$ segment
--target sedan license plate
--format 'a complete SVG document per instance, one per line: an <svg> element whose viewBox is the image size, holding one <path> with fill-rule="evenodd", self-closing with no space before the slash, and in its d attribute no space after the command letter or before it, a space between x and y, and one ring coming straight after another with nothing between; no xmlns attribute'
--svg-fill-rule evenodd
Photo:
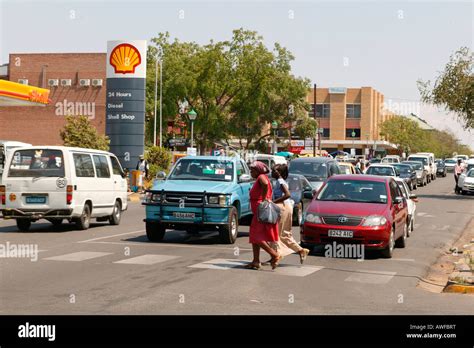
<svg viewBox="0 0 474 348"><path fill-rule="evenodd" d="M176 212L173 212L173 216L176 218L189 219L193 219L195 217L195 213Z"/></svg>
<svg viewBox="0 0 474 348"><path fill-rule="evenodd" d="M27 196L26 199L26 203L29 204L45 204L46 202L46 197L44 196Z"/></svg>
<svg viewBox="0 0 474 348"><path fill-rule="evenodd" d="M328 237L337 237L348 238L352 238L353 236L353 231L343 230L328 230Z"/></svg>

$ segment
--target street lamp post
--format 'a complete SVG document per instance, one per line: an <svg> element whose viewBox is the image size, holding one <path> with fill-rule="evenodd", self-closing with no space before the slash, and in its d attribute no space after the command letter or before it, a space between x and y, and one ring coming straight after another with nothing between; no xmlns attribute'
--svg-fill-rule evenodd
<svg viewBox="0 0 474 348"><path fill-rule="evenodd" d="M354 128L351 134L353 141L352 147L354 151L354 157L356 153L355 144L355 139L354 139L356 134Z"/></svg>
<svg viewBox="0 0 474 348"><path fill-rule="evenodd" d="M193 128L194 122L197 116L197 113L196 113L193 108L189 113L188 111L188 116L191 122L191 148L195 147L194 146L193 135Z"/></svg>
<svg viewBox="0 0 474 348"><path fill-rule="evenodd" d="M274 132L273 150L273 154L277 152L276 137L276 131L278 127L278 123L275 121L274 120L271 124L271 126Z"/></svg>
<svg viewBox="0 0 474 348"><path fill-rule="evenodd" d="M154 146L156 146L157 138L157 97L158 91L157 93L158 87L158 63L160 66L160 122L160 139L159 144L162 148L162 72L163 68L162 55L162 50L161 46L158 46L156 55L155 60L155 87L154 110Z"/></svg>

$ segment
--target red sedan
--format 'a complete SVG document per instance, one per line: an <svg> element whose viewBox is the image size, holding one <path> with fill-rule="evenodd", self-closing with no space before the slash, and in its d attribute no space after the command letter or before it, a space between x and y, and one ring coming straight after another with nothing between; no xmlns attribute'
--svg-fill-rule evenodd
<svg viewBox="0 0 474 348"><path fill-rule="evenodd" d="M391 177L364 175L337 175L329 178L313 199L306 211L301 229L301 244L309 249L316 245L332 243L355 244L362 244L365 248L381 250L383 256L391 259L394 247L405 247L409 221L406 201L395 180Z"/></svg>

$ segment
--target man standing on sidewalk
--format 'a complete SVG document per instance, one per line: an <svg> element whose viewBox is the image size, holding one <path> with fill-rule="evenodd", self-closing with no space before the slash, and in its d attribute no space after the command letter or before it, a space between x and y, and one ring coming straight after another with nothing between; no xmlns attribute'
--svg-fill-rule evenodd
<svg viewBox="0 0 474 348"><path fill-rule="evenodd" d="M463 172L464 171L464 167L461 159L458 159L457 163L454 167L455 188L455 193L459 193L458 183L459 177Z"/></svg>
<svg viewBox="0 0 474 348"><path fill-rule="evenodd" d="M145 160L144 155L140 155L139 160L135 169L140 171L140 173L138 178L138 182L137 186L139 187L139 192L143 192L144 190L144 182L148 175L149 166L147 161Z"/></svg>

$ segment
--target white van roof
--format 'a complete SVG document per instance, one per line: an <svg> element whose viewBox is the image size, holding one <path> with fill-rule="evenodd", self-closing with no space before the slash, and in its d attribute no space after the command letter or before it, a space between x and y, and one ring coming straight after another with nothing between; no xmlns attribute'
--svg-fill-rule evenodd
<svg viewBox="0 0 474 348"><path fill-rule="evenodd" d="M31 144L17 141L1 140L0 141L0 145L4 145L7 144L9 146L16 146L14 147L23 146L31 146Z"/></svg>
<svg viewBox="0 0 474 348"><path fill-rule="evenodd" d="M114 155L111 153L106 151L93 149L75 147L59 146L43 145L45 146L38 145L34 145L36 146L23 146L18 149L33 149L54 150L64 150L68 151L87 152L110 155L110 154Z"/></svg>

